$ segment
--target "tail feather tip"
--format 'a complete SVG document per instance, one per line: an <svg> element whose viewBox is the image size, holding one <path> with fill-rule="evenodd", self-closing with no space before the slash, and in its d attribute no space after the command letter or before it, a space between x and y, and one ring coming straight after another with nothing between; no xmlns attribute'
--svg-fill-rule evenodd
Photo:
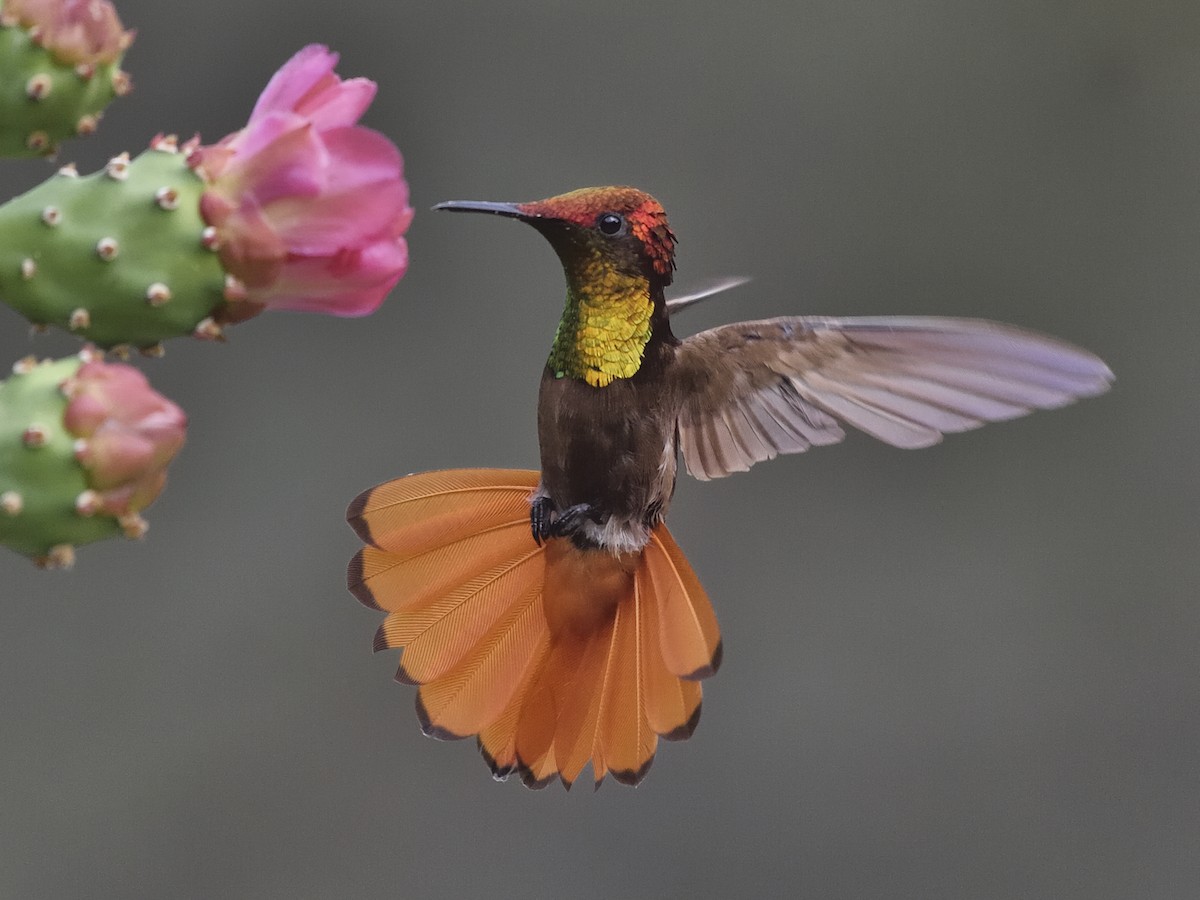
<svg viewBox="0 0 1200 900"><path fill-rule="evenodd" d="M718 671L723 659L723 639L718 641L709 663L685 675L679 676L686 680L695 681L706 679L712 676Z"/></svg>
<svg viewBox="0 0 1200 900"><path fill-rule="evenodd" d="M712 660L710 664L710 670L709 675L715 674L720 667L723 661L723 639L719 639L713 654Z"/></svg>
<svg viewBox="0 0 1200 900"><path fill-rule="evenodd" d="M346 510L346 521L364 543L373 544L369 527L363 515L370 496L374 489L370 489L361 493L352 500Z"/></svg>
<svg viewBox="0 0 1200 900"><path fill-rule="evenodd" d="M645 777L652 765L655 757L652 753L636 770L610 770L610 773L615 780L624 785L636 787Z"/></svg>
<svg viewBox="0 0 1200 900"><path fill-rule="evenodd" d="M459 735L433 723L423 702L420 692L418 690L415 702L416 712L423 734L434 739L444 741L455 741L464 739L467 735Z"/></svg>
<svg viewBox="0 0 1200 900"><path fill-rule="evenodd" d="M373 638L372 646L373 652L378 652L382 650L390 649L387 640L384 626L380 625L377 629Z"/></svg>
<svg viewBox="0 0 1200 900"><path fill-rule="evenodd" d="M694 733L700 720L702 708L702 703L698 704L688 720L669 732L660 736L667 741L684 741L689 739Z"/></svg>
<svg viewBox="0 0 1200 900"><path fill-rule="evenodd" d="M359 602L368 608L378 611L383 611L364 579L365 566L364 562L363 551L359 550L351 559L347 567L347 589Z"/></svg>
<svg viewBox="0 0 1200 900"><path fill-rule="evenodd" d="M394 675L394 679L397 683L414 686L419 686L421 683L410 675L405 668L402 658L398 665Z"/></svg>
<svg viewBox="0 0 1200 900"><path fill-rule="evenodd" d="M495 781L504 782L511 775L515 767L512 765L500 765L495 758L487 749L482 740L477 737L477 746Z"/></svg>
<svg viewBox="0 0 1200 900"><path fill-rule="evenodd" d="M528 788L535 790L541 790L547 787L557 776L558 772L552 772L545 777L540 779L536 776L533 770L522 762L518 762L517 769L523 784Z"/></svg>

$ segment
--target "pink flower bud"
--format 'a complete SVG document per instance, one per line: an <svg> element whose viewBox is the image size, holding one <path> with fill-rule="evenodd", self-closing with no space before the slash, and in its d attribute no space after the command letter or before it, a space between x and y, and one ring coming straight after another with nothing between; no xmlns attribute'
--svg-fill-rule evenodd
<svg viewBox="0 0 1200 900"><path fill-rule="evenodd" d="M300 51L274 75L258 101L245 128L193 153L191 163L208 184L200 205L204 221L215 229L219 256L226 271L245 287L244 301L231 301L222 321L244 319L264 308L304 310L343 316L362 316L374 311L407 269L407 246L403 236L413 215L398 149L383 135L355 124L374 98L376 86L366 79L341 80L334 71L338 57L323 46L311 45Z"/></svg>
<svg viewBox="0 0 1200 900"><path fill-rule="evenodd" d="M84 363L63 388L70 399L64 417L65 428L77 439L76 457L87 471L89 485L99 496L99 509L109 515L122 516L141 510L155 499L165 483L167 465L184 443L187 419L181 409L153 390L139 370L125 364L93 361Z"/></svg>
<svg viewBox="0 0 1200 900"><path fill-rule="evenodd" d="M4 0L2 15L5 21L12 21L34 32L36 42L46 48L62 63L77 66L88 66L115 62L131 44L135 33L125 31L112 4L106 0Z"/></svg>

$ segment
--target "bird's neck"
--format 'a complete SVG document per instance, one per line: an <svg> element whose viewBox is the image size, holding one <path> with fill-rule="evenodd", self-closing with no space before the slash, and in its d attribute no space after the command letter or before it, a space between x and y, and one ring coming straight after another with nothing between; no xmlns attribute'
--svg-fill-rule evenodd
<svg viewBox="0 0 1200 900"><path fill-rule="evenodd" d="M592 273L578 273L568 270L568 290L564 311L557 330L547 366L559 378L567 377L581 380L594 387L605 387L615 379L633 377L641 367L646 349L654 330L654 291L646 277L624 275L610 269Z"/></svg>

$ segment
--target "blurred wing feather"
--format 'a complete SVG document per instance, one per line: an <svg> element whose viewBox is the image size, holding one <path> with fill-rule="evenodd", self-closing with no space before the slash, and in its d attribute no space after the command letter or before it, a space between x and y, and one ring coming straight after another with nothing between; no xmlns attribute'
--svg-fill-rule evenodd
<svg viewBox="0 0 1200 900"><path fill-rule="evenodd" d="M841 421L900 448L919 448L938 443L944 434L970 430L989 422L1015 418L1037 409L1055 408L1106 391L1114 376L1095 355L1065 342L1016 327L980 320L926 317L838 318L774 318L723 326L690 337L680 345L676 374L683 399L679 421L680 444L687 470L700 480L721 477L769 458L843 440Z"/></svg>

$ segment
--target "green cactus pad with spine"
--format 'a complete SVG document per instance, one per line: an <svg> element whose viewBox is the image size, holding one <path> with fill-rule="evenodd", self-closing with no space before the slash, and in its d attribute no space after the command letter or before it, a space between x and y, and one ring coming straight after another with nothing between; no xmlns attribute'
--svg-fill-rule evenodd
<svg viewBox="0 0 1200 900"><path fill-rule="evenodd" d="M151 148L132 161L113 160L104 171L83 177L61 173L0 207L0 298L35 324L56 324L105 348L120 345L151 347L168 338L190 334L223 304L224 273L216 253L201 242L205 226L198 209L205 183L187 167L183 153ZM152 304L149 295L165 286L170 299ZM106 260L100 248L107 241L116 252ZM164 202L162 188L174 193Z"/></svg>
<svg viewBox="0 0 1200 900"><path fill-rule="evenodd" d="M85 472L74 456L75 439L64 427L64 415L68 402L58 386L77 372L83 361L78 356L31 366L26 374L15 374L0 384L0 496L19 497L19 512L0 508L0 543L31 558L46 557L55 546L84 544L122 534L118 520L108 515L81 516L75 509L76 498L89 488ZM46 438L41 446L28 446L23 436L30 426L39 427Z"/></svg>
<svg viewBox="0 0 1200 900"><path fill-rule="evenodd" d="M118 94L116 85L126 77L119 71L120 60L94 65L85 78L74 66L57 61L50 52L34 43L27 30L18 26L0 26L0 156L24 157L54 154L58 141L93 131L103 111ZM42 97L35 99L30 96L29 86L33 78L41 78Z"/></svg>

